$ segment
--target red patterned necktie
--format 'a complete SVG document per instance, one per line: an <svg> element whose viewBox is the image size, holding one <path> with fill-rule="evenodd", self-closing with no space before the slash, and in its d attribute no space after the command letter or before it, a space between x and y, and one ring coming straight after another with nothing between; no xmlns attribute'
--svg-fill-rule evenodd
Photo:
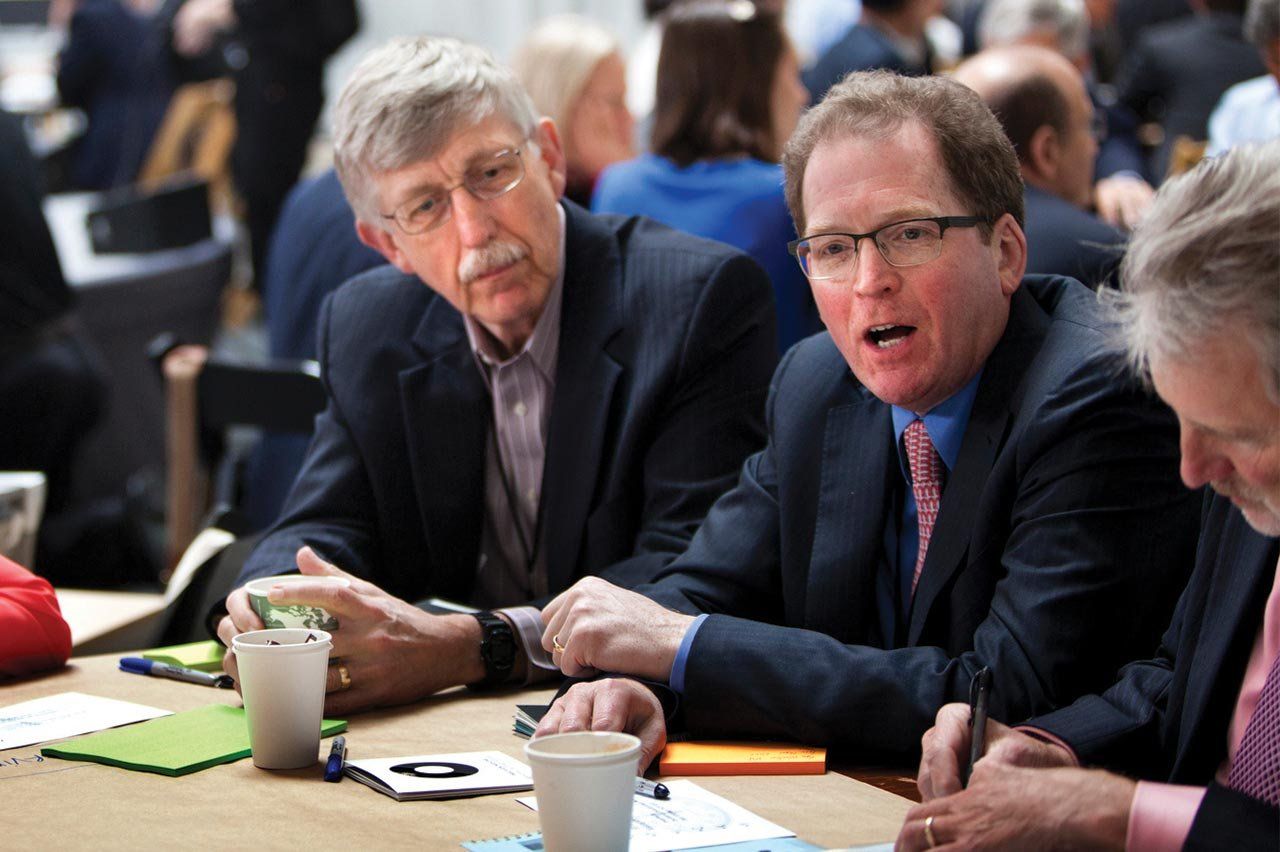
<svg viewBox="0 0 1280 852"><path fill-rule="evenodd" d="M913 596L919 580L939 508L942 486L942 463L933 445L922 420L917 419L911 422L904 431L903 440L912 480L912 489L917 509L918 527L918 552L912 579L912 592Z"/></svg>
<svg viewBox="0 0 1280 852"><path fill-rule="evenodd" d="M1228 774L1228 786L1251 797L1262 800L1274 806L1280 806L1280 654L1271 667Z"/></svg>

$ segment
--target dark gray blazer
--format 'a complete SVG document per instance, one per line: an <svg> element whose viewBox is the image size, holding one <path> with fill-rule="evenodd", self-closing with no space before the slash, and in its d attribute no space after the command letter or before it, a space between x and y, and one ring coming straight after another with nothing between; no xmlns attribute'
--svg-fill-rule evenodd
<svg viewBox="0 0 1280 852"><path fill-rule="evenodd" d="M777 356L770 280L749 257L727 246L684 235L645 219L595 216L566 201L566 254L559 353L542 489L543 540L553 592L593 572L627 587L646 581L685 547L716 497L730 487L743 460L763 442L762 412L768 380ZM482 526L485 452L491 405L458 312L416 278L384 267L355 278L327 298L321 313L318 355L328 399L302 470L279 520L247 562L240 579L295 570L294 553L305 542L339 565L410 601L430 594L467 601L472 593Z"/></svg>
<svg viewBox="0 0 1280 852"><path fill-rule="evenodd" d="M1069 744L1085 764L1102 765L1133 776L1181 784L1210 785L1188 837L1187 849L1275 849L1280 833L1280 809L1211 782L1227 752L1227 732L1275 575L1280 543L1253 530L1229 500L1215 495L1207 500L1194 572L1154 658L1126 665L1118 681L1101 695L1090 695L1057 712L1029 722L1056 735Z"/></svg>
<svg viewBox="0 0 1280 852"><path fill-rule="evenodd" d="M745 463L738 486L718 501L687 552L642 592L683 611L712 613L696 635L688 661L682 710L688 729L699 735L782 737L904 761L912 758L942 703L967 699L970 676L984 664L994 669L993 717L1018 719L1059 706L1111 682L1119 666L1155 643L1191 566L1196 536L1198 498L1179 483L1177 427L1168 409L1127 381L1108 345L1095 296L1072 279L1028 277L1014 296L1007 330L985 365L956 465L945 486L936 526L909 616L891 624L879 599L897 581L886 553L886 525L896 525L905 486L895 452L890 408L861 386L825 332L792 348L775 374L767 414L769 444Z"/></svg>

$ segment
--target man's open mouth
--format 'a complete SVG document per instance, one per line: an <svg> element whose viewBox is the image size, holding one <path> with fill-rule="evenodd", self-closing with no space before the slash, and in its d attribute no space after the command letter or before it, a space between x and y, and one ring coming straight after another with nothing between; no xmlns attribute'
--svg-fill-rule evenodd
<svg viewBox="0 0 1280 852"><path fill-rule="evenodd" d="M886 324L870 328L866 334L866 339L881 349L891 348L898 345L915 331L915 327L906 325Z"/></svg>

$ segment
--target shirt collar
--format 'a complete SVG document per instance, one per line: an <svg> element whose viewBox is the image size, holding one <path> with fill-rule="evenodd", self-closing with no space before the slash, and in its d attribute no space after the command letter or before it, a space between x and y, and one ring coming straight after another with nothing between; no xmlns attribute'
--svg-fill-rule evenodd
<svg viewBox="0 0 1280 852"><path fill-rule="evenodd" d="M932 408L921 418L912 411L891 405L891 411L895 435L895 445L901 453L902 434L910 423L917 419L922 419L931 442L949 471L954 470L965 431L982 373L982 368L966 385L950 397Z"/></svg>
<svg viewBox="0 0 1280 852"><path fill-rule="evenodd" d="M521 349L506 360L500 360L493 355L488 340L489 334L474 318L464 314L464 324L469 344L482 374L488 376L488 367L501 367L515 362L527 354L544 378L553 382L557 362L565 262L565 239L566 219L563 207L557 204L559 235L559 271L549 290L546 302L531 334Z"/></svg>

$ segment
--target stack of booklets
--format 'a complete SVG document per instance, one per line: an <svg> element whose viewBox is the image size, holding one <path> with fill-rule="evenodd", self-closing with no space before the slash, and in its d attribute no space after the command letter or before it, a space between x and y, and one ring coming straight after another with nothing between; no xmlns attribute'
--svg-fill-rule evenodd
<svg viewBox="0 0 1280 852"><path fill-rule="evenodd" d="M542 718L549 709L549 705L517 705L514 717L513 732L518 736L525 738L531 738Z"/></svg>
<svg viewBox="0 0 1280 852"><path fill-rule="evenodd" d="M530 767L498 751L460 753L354 760L346 761L344 771L347 776L399 801L453 798L531 790L533 785Z"/></svg>

